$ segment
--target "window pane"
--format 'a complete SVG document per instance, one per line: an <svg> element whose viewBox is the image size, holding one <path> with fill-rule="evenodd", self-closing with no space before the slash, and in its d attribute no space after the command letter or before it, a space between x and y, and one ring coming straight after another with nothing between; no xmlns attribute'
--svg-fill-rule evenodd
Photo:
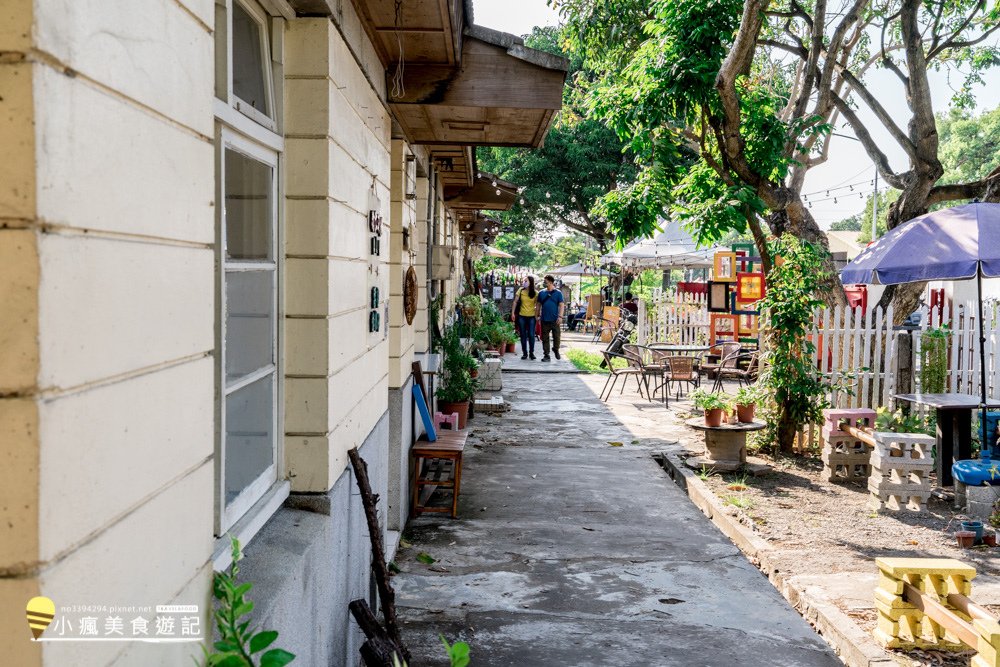
<svg viewBox="0 0 1000 667"><path fill-rule="evenodd" d="M247 487L274 463L274 424L273 393L274 375L272 374L233 393L226 398L225 468L226 502L227 506Z"/></svg>
<svg viewBox="0 0 1000 667"><path fill-rule="evenodd" d="M268 260L271 255L273 170L270 166L227 148L225 154L225 196L226 250L227 258L239 260Z"/></svg>
<svg viewBox="0 0 1000 667"><path fill-rule="evenodd" d="M274 271L253 271L227 272L225 277L226 285L226 327L225 346L227 383L274 363L272 342L274 334Z"/></svg>
<svg viewBox="0 0 1000 667"><path fill-rule="evenodd" d="M265 91L265 76L264 59L262 51L261 27L238 2L233 2L233 91L237 97L262 113L269 116Z"/></svg>

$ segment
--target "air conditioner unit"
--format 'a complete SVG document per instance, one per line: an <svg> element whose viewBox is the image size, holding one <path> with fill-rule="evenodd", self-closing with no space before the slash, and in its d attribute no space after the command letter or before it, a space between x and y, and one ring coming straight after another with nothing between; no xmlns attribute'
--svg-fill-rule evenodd
<svg viewBox="0 0 1000 667"><path fill-rule="evenodd" d="M431 259L431 279L436 280L445 280L450 279L455 268L455 248L451 246L446 246L437 245L432 246Z"/></svg>

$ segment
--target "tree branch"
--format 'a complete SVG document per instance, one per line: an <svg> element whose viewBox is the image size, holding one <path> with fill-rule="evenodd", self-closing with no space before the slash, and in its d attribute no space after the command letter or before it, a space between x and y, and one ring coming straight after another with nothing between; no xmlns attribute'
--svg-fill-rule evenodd
<svg viewBox="0 0 1000 667"><path fill-rule="evenodd" d="M846 101L838 95L834 95L833 100L837 109L848 122L857 137L879 170L884 179L894 188L902 190L905 186L905 177L894 173L885 154L879 147L864 124Z"/></svg>
<svg viewBox="0 0 1000 667"><path fill-rule="evenodd" d="M961 199L971 199L981 197L988 188L1000 185L1000 166L983 179L962 184L952 184L933 187L928 194L927 201L929 206L937 203Z"/></svg>

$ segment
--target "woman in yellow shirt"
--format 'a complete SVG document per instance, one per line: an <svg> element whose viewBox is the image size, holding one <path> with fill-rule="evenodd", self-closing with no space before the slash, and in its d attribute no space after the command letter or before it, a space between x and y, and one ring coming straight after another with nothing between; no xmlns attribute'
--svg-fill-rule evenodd
<svg viewBox="0 0 1000 667"><path fill-rule="evenodd" d="M528 277L523 281L522 286L515 295L512 306L512 319L515 323L520 335L522 351L522 359L535 359L534 351L535 333L535 320L538 294L535 289L534 277Z"/></svg>

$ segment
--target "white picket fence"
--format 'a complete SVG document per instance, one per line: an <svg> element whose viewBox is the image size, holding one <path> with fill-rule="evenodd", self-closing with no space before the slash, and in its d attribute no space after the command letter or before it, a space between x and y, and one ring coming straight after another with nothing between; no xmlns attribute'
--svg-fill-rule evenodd
<svg viewBox="0 0 1000 667"><path fill-rule="evenodd" d="M896 408L895 394L908 384L911 393L920 392L921 339L928 329L948 324L950 328L948 350L948 391L978 395L981 369L978 343L977 306L974 301L938 309L920 308L920 327L909 331L895 329L893 325L894 310L875 307L866 314L859 308L820 308L815 311L811 339L814 345L813 366L833 384L829 402L836 407ZM708 344L709 320L704 298L688 297L681 300L661 297L640 306L639 343L662 341L681 344ZM985 307L987 393L992 398L1000 401L1000 313L995 302ZM900 347L900 337L911 337L910 346ZM900 359L901 350L909 349L909 359ZM899 373L913 374L901 383Z"/></svg>
<svg viewBox="0 0 1000 667"><path fill-rule="evenodd" d="M706 299L704 295L683 295L679 298L655 293L654 298L648 305L640 300L638 339L640 344L651 342L667 342L675 344L707 345L709 337L709 315L707 311Z"/></svg>

